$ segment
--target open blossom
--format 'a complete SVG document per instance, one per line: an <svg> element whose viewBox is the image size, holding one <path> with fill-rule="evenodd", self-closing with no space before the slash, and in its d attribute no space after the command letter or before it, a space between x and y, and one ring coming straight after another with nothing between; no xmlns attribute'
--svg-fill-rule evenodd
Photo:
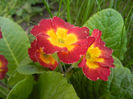
<svg viewBox="0 0 133 99"><path fill-rule="evenodd" d="M62 62L66 63L70 63L70 64L79 60L83 54L84 55L86 52L88 47L93 43L94 39L93 37L89 37L89 29L85 27L79 28L81 27L76 27L66 22L65 22L61 19L57 17L52 18L54 19L45 19L41 21L38 25L34 26L34 27L31 32L36 38L39 44L40 47L41 45L43 52L45 52L47 54L52 54L56 52L57 52L59 58Z"/></svg>
<svg viewBox="0 0 133 99"><path fill-rule="evenodd" d="M43 66L49 68L50 70L54 70L57 66L58 64L51 54L46 54L43 50L43 48L39 47L37 42L35 39L31 44L31 48L29 48L28 52L30 56L30 57L34 62L38 62Z"/></svg>
<svg viewBox="0 0 133 99"><path fill-rule="evenodd" d="M8 62L3 55L0 55L0 80L1 80L5 77L6 73L8 70L7 66Z"/></svg>
<svg viewBox="0 0 133 99"><path fill-rule="evenodd" d="M82 60L80 64L79 63L79 67L81 67L83 71L83 72L87 78L95 81L98 79L103 79L101 80L107 81L108 79L109 74L110 76L110 68L113 67L114 67L113 62L112 54L112 50L106 47L105 48L105 44L101 39L101 32L99 30L95 29L92 34L92 37L95 37L95 40L93 44L89 47L88 48L88 49L85 55L84 55Z"/></svg>

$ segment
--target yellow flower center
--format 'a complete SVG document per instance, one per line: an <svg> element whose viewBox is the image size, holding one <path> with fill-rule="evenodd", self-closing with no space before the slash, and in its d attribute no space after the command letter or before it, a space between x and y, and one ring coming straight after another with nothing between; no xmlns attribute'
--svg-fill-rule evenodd
<svg viewBox="0 0 133 99"><path fill-rule="evenodd" d="M42 49L40 47L40 52L39 50L40 54L40 58L44 63L48 64L52 64L52 66L55 62L55 60L52 55L48 55L44 53Z"/></svg>
<svg viewBox="0 0 133 99"><path fill-rule="evenodd" d="M71 44L73 44L77 42L78 40L76 35L72 33L68 34L67 35L68 30L63 28L57 28L56 32L52 29L47 32L47 35L50 37L48 39L51 43L52 44L55 46L62 47L60 48L66 47L70 52L75 46Z"/></svg>
<svg viewBox="0 0 133 99"><path fill-rule="evenodd" d="M87 61L86 62L87 66L91 69L95 69L99 67L98 63L96 62L104 62L104 59L103 58L99 58L100 54L101 56L101 51L98 47L94 47L94 45L91 45L88 49L86 55L86 59Z"/></svg>
<svg viewBox="0 0 133 99"><path fill-rule="evenodd" d="M58 42L64 44L65 41L62 39L58 39Z"/></svg>

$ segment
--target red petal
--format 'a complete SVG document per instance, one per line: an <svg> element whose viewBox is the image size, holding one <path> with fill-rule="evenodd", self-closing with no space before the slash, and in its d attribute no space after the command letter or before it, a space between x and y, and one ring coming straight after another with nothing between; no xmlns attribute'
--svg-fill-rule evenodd
<svg viewBox="0 0 133 99"><path fill-rule="evenodd" d="M0 40L2 37L2 33L0 28Z"/></svg>
<svg viewBox="0 0 133 99"><path fill-rule="evenodd" d="M97 69L97 71L99 74L99 78L105 81L107 81L110 74L110 68L105 68L99 67L101 68Z"/></svg>
<svg viewBox="0 0 133 99"><path fill-rule="evenodd" d="M95 81L99 79L106 81L107 81L110 74L110 68L104 68L106 67L102 68L104 67L100 67L96 69L89 69L89 67L85 66L83 67L83 71L85 75L87 78L92 80Z"/></svg>
<svg viewBox="0 0 133 99"><path fill-rule="evenodd" d="M79 68L83 68L85 66L86 62L85 55L79 64L78 63Z"/></svg>
<svg viewBox="0 0 133 99"><path fill-rule="evenodd" d="M86 27L81 27L83 28L78 27L74 27L72 28L68 31L68 35L70 33L75 33L73 34L77 35L78 39L80 40L85 39L89 37L89 29Z"/></svg>
<svg viewBox="0 0 133 99"><path fill-rule="evenodd" d="M1 64L0 69L0 80L1 80L5 77L6 73L8 70L7 66L8 62L3 55L0 55L0 60Z"/></svg>
<svg viewBox="0 0 133 99"><path fill-rule="evenodd" d="M35 39L31 44L31 48L28 49L28 53L31 59L35 62L37 62L37 58L36 54L37 48L37 41Z"/></svg>
<svg viewBox="0 0 133 99"><path fill-rule="evenodd" d="M64 28L69 29L73 27L74 27L74 25L70 25L72 24L66 22L60 18L56 16L54 16L52 22L55 28L55 29L60 27Z"/></svg>
<svg viewBox="0 0 133 99"><path fill-rule="evenodd" d="M83 67L83 72L86 77L91 80L95 81L99 79L98 75L99 77L99 74L94 70L90 69L86 66Z"/></svg>
<svg viewBox="0 0 133 99"><path fill-rule="evenodd" d="M102 63L99 62L100 66L107 67L114 67L114 63L113 65L114 61L114 58L113 60L112 56L111 56L107 58L104 58L104 62Z"/></svg>
<svg viewBox="0 0 133 99"><path fill-rule="evenodd" d="M31 29L31 33L35 36L39 36L37 35L44 34L45 35L49 29L53 29L52 20L50 19L45 19L41 20L39 24L34 26L32 30Z"/></svg>

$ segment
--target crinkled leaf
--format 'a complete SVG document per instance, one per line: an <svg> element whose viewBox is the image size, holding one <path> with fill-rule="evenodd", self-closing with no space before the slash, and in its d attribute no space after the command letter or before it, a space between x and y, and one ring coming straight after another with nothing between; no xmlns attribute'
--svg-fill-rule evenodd
<svg viewBox="0 0 133 99"><path fill-rule="evenodd" d="M119 60L120 59L114 58L115 59L115 63L114 61L116 67L112 69L112 72L110 76L108 81L104 81L100 80L96 81L92 81L86 78L82 72L81 69L76 71L77 72L73 73L71 79L70 77L70 81L73 85L77 94L80 98L81 99L132 99L133 95L133 75L128 68L123 67Z"/></svg>
<svg viewBox="0 0 133 99"><path fill-rule="evenodd" d="M93 29L98 29L102 31L102 39L106 42L106 46L108 46L108 47L113 49L113 55L114 55L120 59L123 59L125 51L126 51L126 47L127 39L125 30L124 23L123 19L119 12L118 12L114 10L109 8L110 9L106 9L101 11L97 13L91 17L90 18L84 25L85 26L89 28L91 33L92 33Z"/></svg>
<svg viewBox="0 0 133 99"><path fill-rule="evenodd" d="M15 23L9 19L8 18L0 17L0 26L2 33L3 38L1 39L0 40L0 54L4 55L7 58L8 62L9 73L13 72L15 70L16 66L18 66L22 60L26 58L27 56L28 58L28 48L30 45L27 34L25 32L17 23Z"/></svg>
<svg viewBox="0 0 133 99"><path fill-rule="evenodd" d="M30 99L28 98L31 92L32 92L33 84L34 82L32 77L30 76L31 77L27 77L16 84L9 93L7 97L7 99Z"/></svg>
<svg viewBox="0 0 133 99"><path fill-rule="evenodd" d="M80 99L77 96L75 91L71 84L69 84L65 78L64 78L62 74L52 71L53 72L49 71L51 72L45 72L40 76L39 80L34 88L33 93L31 95L30 99Z"/></svg>

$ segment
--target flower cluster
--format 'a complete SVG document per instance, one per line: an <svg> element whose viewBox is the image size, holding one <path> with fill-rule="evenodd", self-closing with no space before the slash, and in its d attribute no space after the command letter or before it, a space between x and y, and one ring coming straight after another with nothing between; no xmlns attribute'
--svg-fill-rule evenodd
<svg viewBox="0 0 133 99"><path fill-rule="evenodd" d="M58 56L61 61L67 64L71 64L76 62L82 58L82 60L80 64L79 65L80 68L82 68L84 73L87 77L88 78L92 80L96 80L99 78L106 81L110 73L110 67L114 67L113 62L112 54L112 50L106 47L105 46L104 42L101 39L101 32L98 30L94 30L91 37L90 35L89 37L89 29L85 27L81 27L81 28L70 24L57 17L53 17L53 19L45 19L41 20L39 24L33 27L33 30L32 28L31 32L36 38L31 44L31 48L28 50L30 58L35 62L39 62L42 66L49 68L50 70L54 70L58 65L58 63L56 59L53 56L54 53L57 53Z"/></svg>
<svg viewBox="0 0 133 99"><path fill-rule="evenodd" d="M7 66L8 62L4 56L2 55L0 55L0 80L1 80L5 77L6 73L8 70ZM2 33L0 29L0 38L2 38Z"/></svg>

